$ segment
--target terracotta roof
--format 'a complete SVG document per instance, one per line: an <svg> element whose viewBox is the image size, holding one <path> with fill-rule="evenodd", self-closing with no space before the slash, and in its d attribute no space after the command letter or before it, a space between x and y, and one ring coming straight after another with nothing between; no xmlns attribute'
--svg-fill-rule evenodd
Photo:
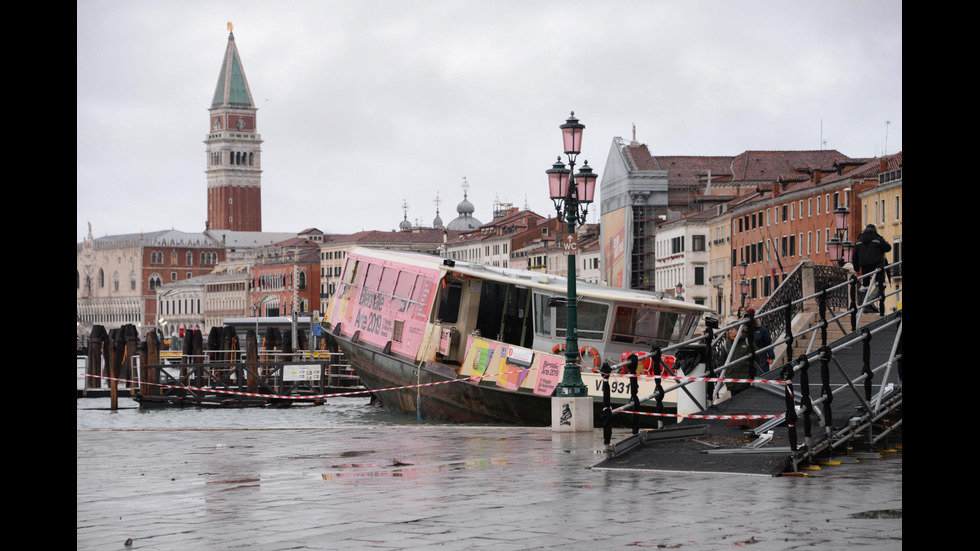
<svg viewBox="0 0 980 551"><path fill-rule="evenodd" d="M836 150L814 150L810 151L746 151L734 158L732 165L735 181L774 181L781 176L794 176L800 172L815 168L831 169L835 163L848 158Z"/></svg>

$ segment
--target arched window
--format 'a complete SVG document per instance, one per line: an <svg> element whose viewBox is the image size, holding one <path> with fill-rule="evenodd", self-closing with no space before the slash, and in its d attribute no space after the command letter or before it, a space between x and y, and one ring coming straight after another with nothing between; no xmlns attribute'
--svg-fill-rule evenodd
<svg viewBox="0 0 980 551"><path fill-rule="evenodd" d="M176 251L172 251L171 256L171 265L177 265L177 255Z"/></svg>
<svg viewBox="0 0 980 551"><path fill-rule="evenodd" d="M254 154L250 152L248 155L248 164L249 166L253 166L253 156Z"/></svg>
<svg viewBox="0 0 980 551"><path fill-rule="evenodd" d="M300 272L299 275L299 282L298 286L299 290L305 290L306 288L306 279L305 272Z"/></svg>
<svg viewBox="0 0 980 551"><path fill-rule="evenodd" d="M103 269L99 268L98 278L98 282L99 288L104 288L105 284L105 280L104 273Z"/></svg>
<svg viewBox="0 0 980 551"><path fill-rule="evenodd" d="M191 252L187 252L186 255L186 265L188 266L192 266L193 264L193 257Z"/></svg>

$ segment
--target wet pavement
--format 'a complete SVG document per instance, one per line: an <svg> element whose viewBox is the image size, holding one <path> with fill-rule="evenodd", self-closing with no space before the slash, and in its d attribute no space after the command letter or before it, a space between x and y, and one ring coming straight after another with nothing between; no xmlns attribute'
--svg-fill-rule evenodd
<svg viewBox="0 0 980 551"><path fill-rule="evenodd" d="M156 427L93 428L79 421L76 440L76 540L78 549L118 550L305 549L605 549L624 548L704 550L751 545L753 549L902 549L902 459L899 453L836 458L842 462L802 477L597 470L589 468L604 460L601 429L588 433L556 433L547 428L429 425L355 425L292 429L288 428ZM630 434L625 430L616 430L614 441Z"/></svg>

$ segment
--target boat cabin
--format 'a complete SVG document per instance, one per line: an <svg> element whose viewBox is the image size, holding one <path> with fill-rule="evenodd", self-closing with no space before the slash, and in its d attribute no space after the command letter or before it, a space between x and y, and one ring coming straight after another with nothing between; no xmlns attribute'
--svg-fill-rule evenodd
<svg viewBox="0 0 980 551"><path fill-rule="evenodd" d="M384 351L417 360L434 360L458 366L467 355L467 338L474 336L545 353L554 353L566 340L566 278L534 272L491 267L422 254L360 248L349 251L339 291L331 302L326 319L344 335L356 335L359 341L369 343ZM706 307L657 297L650 293L599 286L577 281L579 347L590 347L615 364L624 351L645 352L656 346L664 347L691 338L702 314L712 311Z"/></svg>

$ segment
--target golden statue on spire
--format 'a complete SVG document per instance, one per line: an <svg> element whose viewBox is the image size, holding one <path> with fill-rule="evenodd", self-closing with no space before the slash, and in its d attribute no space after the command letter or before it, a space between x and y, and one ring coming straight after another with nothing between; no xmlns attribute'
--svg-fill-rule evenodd
<svg viewBox="0 0 980 551"><path fill-rule="evenodd" d="M228 22L227 24L227 28L230 33L232 32L233 28L232 22Z"/></svg>

